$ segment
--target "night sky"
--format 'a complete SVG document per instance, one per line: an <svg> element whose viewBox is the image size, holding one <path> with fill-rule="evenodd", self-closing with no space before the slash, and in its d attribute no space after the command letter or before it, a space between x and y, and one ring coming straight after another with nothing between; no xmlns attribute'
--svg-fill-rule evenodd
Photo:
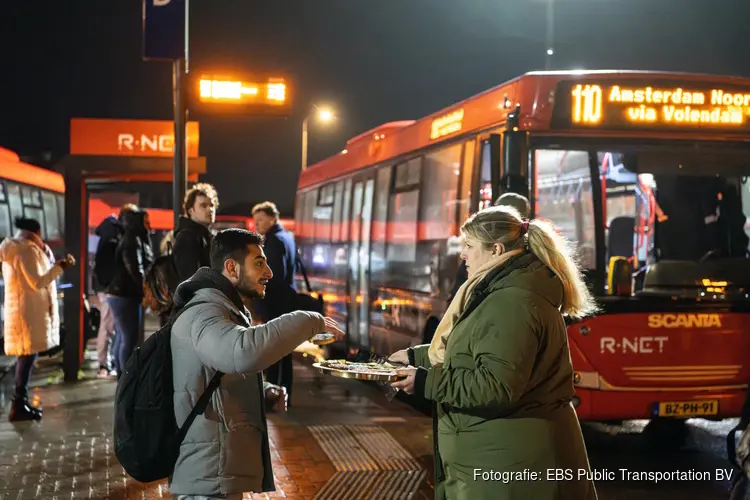
<svg viewBox="0 0 750 500"><path fill-rule="evenodd" d="M531 70L544 69L546 44L546 6L543 0L191 0L191 69L218 68L285 72L293 77L297 90L295 115L290 118L201 118L200 153L207 157L208 173L204 179L217 185L223 208L272 199L285 214L292 214L295 188L300 167L301 119L310 104L325 103L336 109L338 121L330 127L311 126L309 157L311 163L342 150L345 140L386 121L418 118ZM142 62L140 0L8 0L0 7L0 145L28 156L48 150L58 156L67 153L70 117L172 119L171 67L168 63ZM750 75L747 24L750 19L750 3L734 0L556 0L554 69L638 69Z"/></svg>

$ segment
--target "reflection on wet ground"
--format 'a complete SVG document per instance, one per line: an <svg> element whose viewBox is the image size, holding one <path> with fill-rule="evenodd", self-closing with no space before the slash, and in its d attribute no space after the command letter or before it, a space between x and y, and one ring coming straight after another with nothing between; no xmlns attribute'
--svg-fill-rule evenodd
<svg viewBox="0 0 750 500"><path fill-rule="evenodd" d="M324 378L300 362L295 367L295 407L286 412L268 415L277 492L247 498L331 499L382 498L431 498L432 470L431 421L399 401L389 402L380 387L347 380ZM94 376L96 365L88 356L82 381L76 384L55 384L61 375L58 359L40 359L33 381L32 396L45 407L43 422L12 424L7 421L8 402L12 391L12 372L0 384L0 471L0 500L30 498L79 498L116 499L171 498L164 483L141 484L129 479L114 457L111 435L114 382L97 380ZM718 476L717 470L728 470L724 447L726 434L736 422L691 420L687 442L680 450L668 450L643 433L646 422L635 421L619 426L584 423L583 428L593 470L600 475L596 482L599 498L611 500L725 499L729 481ZM707 473L707 479L658 482L623 478L621 468L635 473L685 471ZM0 358L1 365L12 360Z"/></svg>

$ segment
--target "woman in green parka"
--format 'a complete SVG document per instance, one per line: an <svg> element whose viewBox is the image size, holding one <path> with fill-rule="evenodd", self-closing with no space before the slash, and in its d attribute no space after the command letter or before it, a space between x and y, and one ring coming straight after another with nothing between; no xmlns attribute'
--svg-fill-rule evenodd
<svg viewBox="0 0 750 500"><path fill-rule="evenodd" d="M574 393L573 374L563 314L580 318L596 310L593 300L564 241L548 222L522 220L514 208L492 206L473 215L460 227L464 243L461 255L470 275L455 296L436 331L432 343L397 352L390 359L411 364L400 372L407 377L392 386L436 403L436 499L461 500L593 500L597 499L580 425L571 403Z"/></svg>

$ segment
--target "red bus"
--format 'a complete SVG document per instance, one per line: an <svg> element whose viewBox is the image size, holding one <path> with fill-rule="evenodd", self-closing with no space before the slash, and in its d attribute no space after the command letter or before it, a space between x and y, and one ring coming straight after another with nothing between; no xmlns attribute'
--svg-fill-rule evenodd
<svg viewBox="0 0 750 500"><path fill-rule="evenodd" d="M250 231L255 231L255 223L252 216L231 215L217 215L216 220L212 227L214 230L219 231L223 229L235 227L249 230ZM291 232L294 232L295 223L294 219L280 218L279 221L283 226L283 227Z"/></svg>
<svg viewBox="0 0 750 500"><path fill-rule="evenodd" d="M747 215L750 209L750 79L650 71L531 72L418 120L387 123L348 141L343 151L301 172L296 203L296 237L313 286L324 295L328 314L346 323L348 350L365 347L384 354L431 340L431 331L444 312L459 262L458 229L469 214L488 205L502 191L514 191L531 198L533 216L550 219L576 248L580 263L602 310L597 316L569 324L568 337L575 374L577 412L582 420L653 419L671 429L682 429L687 417L715 419L739 416L750 374L750 294Z"/></svg>

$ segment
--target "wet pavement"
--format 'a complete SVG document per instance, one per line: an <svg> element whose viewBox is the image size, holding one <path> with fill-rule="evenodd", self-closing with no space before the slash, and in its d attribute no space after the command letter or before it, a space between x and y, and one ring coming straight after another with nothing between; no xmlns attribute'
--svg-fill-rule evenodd
<svg viewBox="0 0 750 500"><path fill-rule="evenodd" d="M295 405L288 412L269 413L269 428L276 492L245 496L252 499L280 498L295 499L411 498L422 499L432 498L427 472L431 466L430 421L401 402L388 402L379 388L354 381L324 378L302 362L295 366ZM7 419L12 373L2 382L0 431L0 499L54 498L129 499L171 498L165 482L142 484L129 478L115 458L111 436L115 382L94 378L96 363L89 361L82 373L84 379L76 384L61 384L60 359L40 359L33 377L31 394L35 402L45 407L42 423L9 423Z"/></svg>
<svg viewBox="0 0 750 500"><path fill-rule="evenodd" d="M295 365L295 405L287 413L269 413L269 427L277 491L267 494L246 495L246 498L331 499L431 499L432 464L431 421L400 401L389 402L378 386L321 376L302 362ZM44 407L43 422L12 424L7 421L8 401L12 373L0 385L0 499L55 498L129 499L172 498L164 483L142 484L129 479L114 457L111 438L112 410L115 382L93 379L95 364L87 362L82 381L76 384L60 384L59 359L41 359L34 375L32 394ZM600 499L617 500L727 499L728 481L718 476L717 470L727 469L724 447L726 434L735 421L711 422L696 420L689 422L689 437L682 449L670 451L642 432L645 422L629 422L622 426L587 424L583 425L592 467L599 476L596 484ZM635 473L684 471L687 477L656 482L652 478L624 477L622 469Z"/></svg>

